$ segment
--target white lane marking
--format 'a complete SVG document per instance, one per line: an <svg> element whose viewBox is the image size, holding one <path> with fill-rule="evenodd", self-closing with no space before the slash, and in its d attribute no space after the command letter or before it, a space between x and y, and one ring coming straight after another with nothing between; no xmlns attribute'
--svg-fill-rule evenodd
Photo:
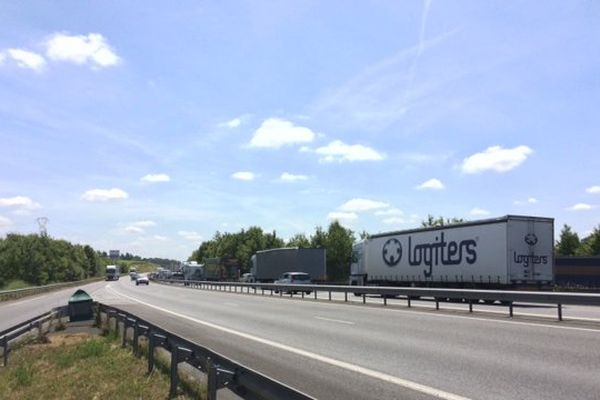
<svg viewBox="0 0 600 400"><path fill-rule="evenodd" d="M172 315L215 329L263 344L267 345L321 362L374 378L442 399L449 400L470 400L469 398L458 395L428 386L400 378L363 367L293 347L281 343L266 339L201 320L160 307L154 305L120 293L109 287L108 289L118 295L147 306Z"/></svg>
<svg viewBox="0 0 600 400"><path fill-rule="evenodd" d="M314 316L315 320L316 319L333 322L350 325L355 325L355 323L350 321L341 320L328 318L324 317Z"/></svg>

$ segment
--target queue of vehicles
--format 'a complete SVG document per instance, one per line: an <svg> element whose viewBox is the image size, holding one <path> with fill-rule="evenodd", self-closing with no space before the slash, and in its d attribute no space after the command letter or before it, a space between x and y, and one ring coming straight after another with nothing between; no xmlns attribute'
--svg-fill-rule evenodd
<svg viewBox="0 0 600 400"><path fill-rule="evenodd" d="M561 269L555 270L554 249L554 220L550 218L512 215L448 225L376 234L354 244L348 284L359 286L394 286L490 289L550 289L560 277ZM186 283L190 281L238 281L248 283L264 283L295 284L327 282L326 249L280 248L258 251L251 258L250 271L241 274L235 259L218 258L208 259L203 263L191 262L184 263L180 271L159 270L156 276L160 279L181 279ZM588 267L584 272L589 275Z"/></svg>

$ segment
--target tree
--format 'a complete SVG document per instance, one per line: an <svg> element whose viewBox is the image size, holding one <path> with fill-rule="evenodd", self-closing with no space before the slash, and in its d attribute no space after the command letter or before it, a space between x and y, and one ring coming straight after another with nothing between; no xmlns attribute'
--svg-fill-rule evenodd
<svg viewBox="0 0 600 400"><path fill-rule="evenodd" d="M289 239L285 246L288 247L308 248L312 247L309 239L303 234L296 234Z"/></svg>
<svg viewBox="0 0 600 400"><path fill-rule="evenodd" d="M326 244L327 272L329 280L334 281L342 281L348 278L352 256L352 248L354 240L354 235L352 230L343 227L338 221L334 221L329 226L326 238Z"/></svg>
<svg viewBox="0 0 600 400"><path fill-rule="evenodd" d="M588 236L581 241L581 245L575 255L588 256L600 256L600 225L598 225L589 236Z"/></svg>
<svg viewBox="0 0 600 400"><path fill-rule="evenodd" d="M571 256L575 255L578 251L581 245L580 240L577 233L572 231L569 225L565 224L562 229L560 234L560 238L555 247L555 254L559 256Z"/></svg>
<svg viewBox="0 0 600 400"><path fill-rule="evenodd" d="M450 225L465 222L464 219L455 217L449 218L445 218L441 216L437 217L437 218L430 214L428 214L427 218L421 222L421 227L438 227Z"/></svg>

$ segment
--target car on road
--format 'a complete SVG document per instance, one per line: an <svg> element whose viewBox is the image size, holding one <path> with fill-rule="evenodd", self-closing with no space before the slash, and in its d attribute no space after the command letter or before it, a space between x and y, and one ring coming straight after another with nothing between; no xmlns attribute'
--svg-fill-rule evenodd
<svg viewBox="0 0 600 400"><path fill-rule="evenodd" d="M281 275L279 279L274 282L274 284L292 285L307 285L311 284L311 278L309 274L301 272L286 272ZM306 294L310 294L312 290L303 290ZM280 291L276 288L273 292L277 293ZM294 294L298 293L298 290L293 290ZM286 293L290 293L289 289Z"/></svg>
<svg viewBox="0 0 600 400"><path fill-rule="evenodd" d="M241 282L252 283L256 281L255 277L254 276L252 273L243 273L239 280Z"/></svg>
<svg viewBox="0 0 600 400"><path fill-rule="evenodd" d="M149 279L147 275L139 275L138 273L136 280L136 285L145 284L145 285L149 285Z"/></svg>
<svg viewBox="0 0 600 400"><path fill-rule="evenodd" d="M134 281L136 280L138 275L137 272L133 271L129 273L130 278L133 282Z"/></svg>

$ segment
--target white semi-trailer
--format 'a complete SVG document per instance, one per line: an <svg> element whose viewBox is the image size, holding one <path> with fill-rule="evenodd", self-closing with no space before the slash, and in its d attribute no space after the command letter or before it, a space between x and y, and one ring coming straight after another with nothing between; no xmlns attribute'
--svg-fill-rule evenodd
<svg viewBox="0 0 600 400"><path fill-rule="evenodd" d="M377 234L354 245L351 268L350 285L389 285L470 288L543 287L553 283L553 268L554 220L550 218L508 215L504 217L455 224L444 226Z"/></svg>

